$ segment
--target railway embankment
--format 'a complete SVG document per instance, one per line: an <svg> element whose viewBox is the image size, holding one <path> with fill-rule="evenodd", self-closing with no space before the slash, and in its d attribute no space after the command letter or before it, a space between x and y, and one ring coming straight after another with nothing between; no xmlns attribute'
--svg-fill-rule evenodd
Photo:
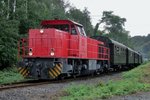
<svg viewBox="0 0 150 100"><path fill-rule="evenodd" d="M5 84L9 84L22 81L25 79L20 75L22 74L19 74L16 67L12 67L14 68L7 68L3 70L0 71L0 85Z"/></svg>
<svg viewBox="0 0 150 100"><path fill-rule="evenodd" d="M122 73L121 79L117 80L111 80L106 83L104 83L100 82L95 85L81 85L83 84L77 85L78 84L72 85L70 86L65 89L64 88L63 95L61 95L61 99L67 100L65 99L72 100L88 100L86 99L92 100L103 99L110 98L116 96L130 95L139 92L137 93L141 92L150 91L150 62L146 63L145 63L129 71L125 72ZM145 99L140 99L143 100ZM150 100L150 97L149 98Z"/></svg>
<svg viewBox="0 0 150 100"><path fill-rule="evenodd" d="M129 71L116 73L112 73L101 75L97 77L90 78L78 80L63 82L56 83L44 84L43 85L18 88L9 89L1 91L0 94L0 99L5 100L62 100L99 100L103 99L112 100L136 100L140 97L140 100L150 100L150 95L149 97L150 89L150 62L141 65ZM15 69L10 69L12 70L8 70L1 72L1 78L7 78L0 82L2 83L3 82L8 83L13 82L24 79L20 76L18 76L18 74Z"/></svg>

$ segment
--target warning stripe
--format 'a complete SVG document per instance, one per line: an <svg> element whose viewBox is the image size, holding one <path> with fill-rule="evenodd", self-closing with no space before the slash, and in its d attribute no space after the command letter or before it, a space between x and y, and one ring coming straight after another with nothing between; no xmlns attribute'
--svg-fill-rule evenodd
<svg viewBox="0 0 150 100"><path fill-rule="evenodd" d="M27 77L28 73L29 75L29 70L24 76L25 77Z"/></svg>
<svg viewBox="0 0 150 100"><path fill-rule="evenodd" d="M19 67L18 70L21 75L25 77L29 74L29 71L25 68Z"/></svg>
<svg viewBox="0 0 150 100"><path fill-rule="evenodd" d="M52 69L51 70L51 71L56 78L58 76L56 72Z"/></svg>
<svg viewBox="0 0 150 100"><path fill-rule="evenodd" d="M62 64L60 63L59 64L59 65L62 69Z"/></svg>
<svg viewBox="0 0 150 100"><path fill-rule="evenodd" d="M28 70L26 69L22 74L24 77L25 75L26 74Z"/></svg>
<svg viewBox="0 0 150 100"><path fill-rule="evenodd" d="M21 67L19 67L18 70L19 71L23 68Z"/></svg>
<svg viewBox="0 0 150 100"><path fill-rule="evenodd" d="M22 68L22 70L20 70L20 74L22 74L25 69L26 68Z"/></svg>
<svg viewBox="0 0 150 100"><path fill-rule="evenodd" d="M56 75L60 75L60 70L59 72L55 66L54 71L58 74Z"/></svg>
<svg viewBox="0 0 150 100"><path fill-rule="evenodd" d="M50 68L48 72L52 78L54 78L60 75L62 70L62 65L61 64L57 64L53 67L55 68Z"/></svg>
<svg viewBox="0 0 150 100"><path fill-rule="evenodd" d="M26 70L25 67L24 69L21 73L23 76L23 74Z"/></svg>
<svg viewBox="0 0 150 100"><path fill-rule="evenodd" d="M54 78L56 77L53 75L51 71L49 71L49 74Z"/></svg>
<svg viewBox="0 0 150 100"><path fill-rule="evenodd" d="M59 67L56 63L56 67L61 73L61 69L60 66Z"/></svg>

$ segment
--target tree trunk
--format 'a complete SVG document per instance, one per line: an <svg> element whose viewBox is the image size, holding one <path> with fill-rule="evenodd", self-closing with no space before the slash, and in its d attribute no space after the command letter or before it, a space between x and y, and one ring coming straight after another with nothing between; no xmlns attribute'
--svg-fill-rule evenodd
<svg viewBox="0 0 150 100"><path fill-rule="evenodd" d="M28 0L26 0L26 19L28 19Z"/></svg>
<svg viewBox="0 0 150 100"><path fill-rule="evenodd" d="M9 19L10 11L9 13L10 4L10 0L8 0L7 10L7 14L6 19Z"/></svg>
<svg viewBox="0 0 150 100"><path fill-rule="evenodd" d="M13 13L15 13L16 9L16 0L14 0L13 9Z"/></svg>

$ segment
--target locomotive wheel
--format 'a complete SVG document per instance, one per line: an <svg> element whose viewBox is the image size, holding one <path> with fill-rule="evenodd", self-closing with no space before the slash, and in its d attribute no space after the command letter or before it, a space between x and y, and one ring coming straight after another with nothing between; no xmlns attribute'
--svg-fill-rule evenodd
<svg viewBox="0 0 150 100"><path fill-rule="evenodd" d="M100 75L100 71L96 70L95 73L95 75Z"/></svg>
<svg viewBox="0 0 150 100"><path fill-rule="evenodd" d="M76 78L78 76L74 75L73 74L73 78Z"/></svg>
<svg viewBox="0 0 150 100"><path fill-rule="evenodd" d="M65 76L61 74L61 75L58 76L58 80L64 80L65 78Z"/></svg>
<svg viewBox="0 0 150 100"><path fill-rule="evenodd" d="M61 75L60 80L64 80L65 78L66 77L62 76Z"/></svg>

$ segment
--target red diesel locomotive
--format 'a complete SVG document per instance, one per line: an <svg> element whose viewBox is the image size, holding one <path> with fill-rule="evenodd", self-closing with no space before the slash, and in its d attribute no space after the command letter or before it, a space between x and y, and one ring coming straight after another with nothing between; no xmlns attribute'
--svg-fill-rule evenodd
<svg viewBox="0 0 150 100"><path fill-rule="evenodd" d="M29 31L28 38L26 39L20 39L19 44L19 55L17 55L23 59L19 63L18 71L25 77L31 78L46 79L52 79L60 77L76 76L81 75L93 73L99 73L105 69L109 69L110 63L110 51L109 49L104 42L93 39L86 36L83 26L80 24L70 20L45 20L41 22L41 29L30 29Z"/></svg>

